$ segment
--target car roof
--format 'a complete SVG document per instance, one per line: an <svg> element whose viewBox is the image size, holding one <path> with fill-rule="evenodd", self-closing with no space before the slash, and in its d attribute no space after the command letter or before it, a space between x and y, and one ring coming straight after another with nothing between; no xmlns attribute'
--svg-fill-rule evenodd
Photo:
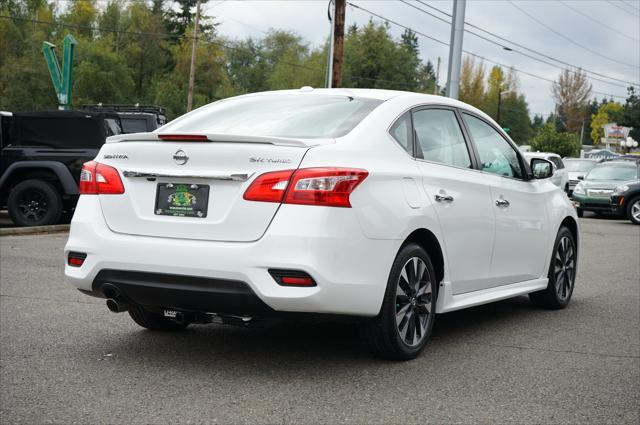
<svg viewBox="0 0 640 425"><path fill-rule="evenodd" d="M284 90L269 91L246 94L242 96L262 96L278 94L307 94L347 96L374 99L385 101L395 98L402 97L413 97L420 98L422 103L436 103L440 105L447 105L474 110L477 109L472 106L458 100L442 96L412 92L405 91L378 89L348 88L318 88L304 87L300 89Z"/></svg>
<svg viewBox="0 0 640 425"><path fill-rule="evenodd" d="M559 157L559 155L555 153L549 152L524 152L524 155L527 157L546 158L544 157Z"/></svg>

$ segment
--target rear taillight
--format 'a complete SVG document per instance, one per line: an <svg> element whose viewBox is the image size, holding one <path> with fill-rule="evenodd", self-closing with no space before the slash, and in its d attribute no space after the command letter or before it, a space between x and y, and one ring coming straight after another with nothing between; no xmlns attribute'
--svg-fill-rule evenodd
<svg viewBox="0 0 640 425"><path fill-rule="evenodd" d="M120 194L124 193L124 187L118 171L114 168L110 166L93 161L84 163L81 171L79 188L80 194Z"/></svg>
<svg viewBox="0 0 640 425"><path fill-rule="evenodd" d="M243 197L245 200L267 202L282 202L286 190L294 170L282 170L280 171L270 172L263 174L256 178L245 192Z"/></svg>
<svg viewBox="0 0 640 425"><path fill-rule="evenodd" d="M330 168L310 168L308 169L301 169L295 172L285 198L284 203L341 207L351 207L349 196L353 191L368 175L367 171L360 169Z"/></svg>
<svg viewBox="0 0 640 425"><path fill-rule="evenodd" d="M351 192L367 177L368 172L361 169L333 168L311 168L295 170L287 170L265 173L256 178L244 194L244 200L268 202L281 202L287 204L297 204L342 207L351 207L349 199Z"/></svg>

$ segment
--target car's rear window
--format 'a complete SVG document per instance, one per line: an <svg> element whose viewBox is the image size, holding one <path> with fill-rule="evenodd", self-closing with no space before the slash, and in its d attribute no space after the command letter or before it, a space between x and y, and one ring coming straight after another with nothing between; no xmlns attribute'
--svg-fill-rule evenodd
<svg viewBox="0 0 640 425"><path fill-rule="evenodd" d="M162 132L199 132L240 135L300 138L331 138L344 136L349 132L383 101L382 100L344 96L312 95L259 95L234 98L214 103L192 112L163 127Z"/></svg>

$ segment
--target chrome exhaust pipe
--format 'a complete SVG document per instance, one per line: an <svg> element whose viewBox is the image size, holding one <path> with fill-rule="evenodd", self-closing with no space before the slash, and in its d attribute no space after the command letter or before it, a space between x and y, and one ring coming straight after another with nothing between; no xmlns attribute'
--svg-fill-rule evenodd
<svg viewBox="0 0 640 425"><path fill-rule="evenodd" d="M117 313L126 312L128 309L128 304L124 303L123 302L113 298L109 298L108 300L107 298L106 304L107 308L112 312Z"/></svg>

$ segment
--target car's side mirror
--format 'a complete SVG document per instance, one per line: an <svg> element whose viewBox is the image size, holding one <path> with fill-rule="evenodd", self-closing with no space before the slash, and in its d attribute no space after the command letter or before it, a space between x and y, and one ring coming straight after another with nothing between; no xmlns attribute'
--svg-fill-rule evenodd
<svg viewBox="0 0 640 425"><path fill-rule="evenodd" d="M531 169L533 173L534 179L545 179L551 177L553 174L553 164L549 161L545 159L539 158L532 158L530 162Z"/></svg>

